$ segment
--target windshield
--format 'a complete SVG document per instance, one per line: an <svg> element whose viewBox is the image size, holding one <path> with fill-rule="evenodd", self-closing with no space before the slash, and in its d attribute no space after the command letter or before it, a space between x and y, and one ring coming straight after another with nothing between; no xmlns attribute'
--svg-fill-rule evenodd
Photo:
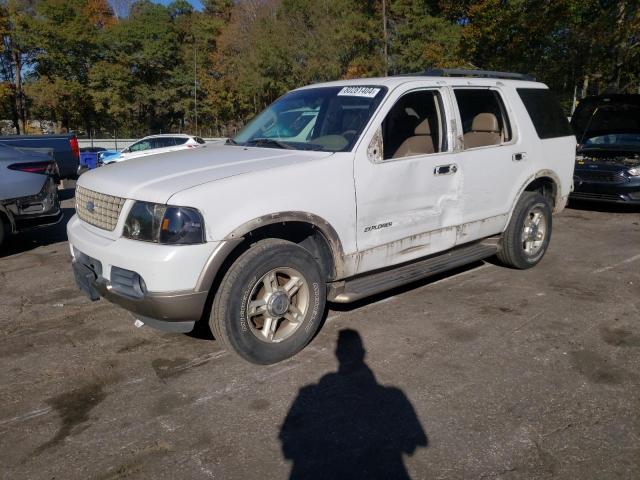
<svg viewBox="0 0 640 480"><path fill-rule="evenodd" d="M374 86L351 86L349 87L322 87L293 91L280 98L261 113L238 133L231 143L246 146L339 152L351 150L386 92L386 87Z"/></svg>
<svg viewBox="0 0 640 480"><path fill-rule="evenodd" d="M615 134L601 135L588 138L584 143L583 146L603 147L620 146L635 146L640 147L640 133L613 133Z"/></svg>

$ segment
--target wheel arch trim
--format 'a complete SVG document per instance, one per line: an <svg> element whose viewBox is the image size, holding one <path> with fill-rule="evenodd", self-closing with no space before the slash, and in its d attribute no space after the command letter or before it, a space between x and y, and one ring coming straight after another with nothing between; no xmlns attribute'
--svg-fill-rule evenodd
<svg viewBox="0 0 640 480"><path fill-rule="evenodd" d="M567 199L562 197L562 183L559 176L553 171L548 169L544 169L537 172L526 179L520 187L517 192L512 203L504 229L506 229L510 221L516 206L522 195L528 186L537 179L546 177L551 179L555 184L556 188L555 195L555 206L552 207L552 213L558 213L563 209Z"/></svg>
<svg viewBox="0 0 640 480"><path fill-rule="evenodd" d="M295 222L305 223L317 229L324 237L331 251L334 263L333 277L338 278L344 277L344 251L339 236L331 224L321 217L307 212L287 211L264 215L253 219L242 224L227 235L210 255L198 279L196 286L196 291L202 291L210 289L223 264L236 247L240 245L249 233L263 227L280 223Z"/></svg>

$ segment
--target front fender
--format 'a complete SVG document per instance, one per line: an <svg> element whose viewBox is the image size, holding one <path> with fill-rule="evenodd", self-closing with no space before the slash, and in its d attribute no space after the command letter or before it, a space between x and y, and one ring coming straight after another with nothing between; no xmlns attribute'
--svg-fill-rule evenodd
<svg viewBox="0 0 640 480"><path fill-rule="evenodd" d="M260 216L244 223L228 234L209 257L197 283L196 290L200 291L211 288L215 278L225 261L233 251L245 238L249 233L265 226L290 222L299 222L308 224L320 231L328 243L333 257L336 277L341 278L344 274L345 269L344 262L344 252L341 241L336 231L330 223L318 216L307 212L287 211Z"/></svg>

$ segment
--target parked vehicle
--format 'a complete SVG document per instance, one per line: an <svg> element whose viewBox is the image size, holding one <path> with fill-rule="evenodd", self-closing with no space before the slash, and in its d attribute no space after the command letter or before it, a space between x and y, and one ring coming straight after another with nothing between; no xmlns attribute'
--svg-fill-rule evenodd
<svg viewBox="0 0 640 480"><path fill-rule="evenodd" d="M77 285L94 300L103 297L132 311L144 323L168 331L190 331L206 312L215 338L250 362L270 364L294 355L310 341L321 324L326 301L349 302L496 254L505 265L521 269L531 268L543 258L551 237L552 213L563 210L571 188L576 142L564 115L546 86L518 74L454 70L404 76L331 82L297 89L278 99L226 144L190 152L178 152L95 170L80 177L76 193L77 215L67 224ZM298 136L301 111L315 123L304 138Z"/></svg>
<svg viewBox="0 0 640 480"><path fill-rule="evenodd" d="M54 135L36 135L14 136L0 136L0 143L13 147L22 148L47 148L52 149L54 159L58 166L60 178L65 179L75 178L78 172L80 152L78 141L75 134L58 134Z"/></svg>
<svg viewBox="0 0 640 480"><path fill-rule="evenodd" d="M574 177L574 190L571 195L571 199L630 204L640 204L640 95L634 94L606 95L586 98L578 106L572 118L571 123L579 143L577 153Z"/></svg>
<svg viewBox="0 0 640 480"><path fill-rule="evenodd" d="M57 223L61 218L55 178L58 174L56 162L53 160L51 152L44 149L22 149L0 144L0 248L7 235L32 228Z"/></svg>
<svg viewBox="0 0 640 480"><path fill-rule="evenodd" d="M203 146L206 142L200 137L184 134L162 134L145 137L126 148L116 153L112 151L102 153L99 158L100 162L105 165L144 156L153 155L187 149L197 148Z"/></svg>

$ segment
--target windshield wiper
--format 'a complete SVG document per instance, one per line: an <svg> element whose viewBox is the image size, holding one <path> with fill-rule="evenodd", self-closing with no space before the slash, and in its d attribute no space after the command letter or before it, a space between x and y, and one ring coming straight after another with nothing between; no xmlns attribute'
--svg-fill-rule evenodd
<svg viewBox="0 0 640 480"><path fill-rule="evenodd" d="M256 138L245 142L244 146L274 146L278 148L285 149L295 149L291 145L274 139L264 138Z"/></svg>

